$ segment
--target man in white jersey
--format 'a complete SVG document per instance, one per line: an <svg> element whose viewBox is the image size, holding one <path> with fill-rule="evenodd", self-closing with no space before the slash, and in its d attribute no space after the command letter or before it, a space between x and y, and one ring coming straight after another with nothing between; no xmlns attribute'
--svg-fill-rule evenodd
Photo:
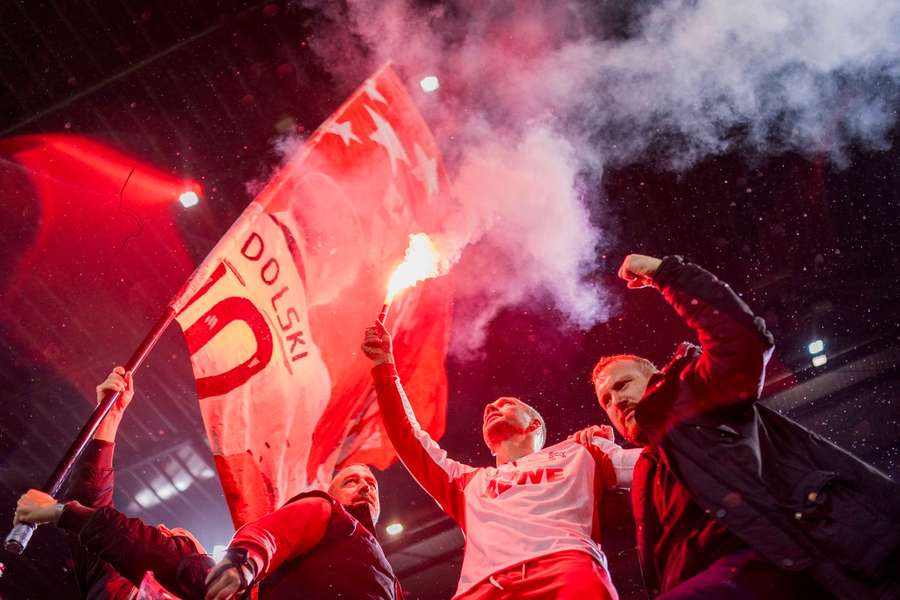
<svg viewBox="0 0 900 600"><path fill-rule="evenodd" d="M546 433L543 419L533 408L513 397L502 397L484 407L483 438L496 458L496 467L474 467L453 461L419 425L401 385L393 360L390 336L380 323L367 329L362 351L374 362L373 375L382 417L388 434L403 464L415 479L462 528L467 538L460 580L454 599L501 599L532 600L554 598L558 600L617 599L617 595L606 570L606 558L599 545L599 501L603 491L615 486L628 487L639 450L624 450L608 439L597 437L586 447L571 439L543 449Z"/></svg>

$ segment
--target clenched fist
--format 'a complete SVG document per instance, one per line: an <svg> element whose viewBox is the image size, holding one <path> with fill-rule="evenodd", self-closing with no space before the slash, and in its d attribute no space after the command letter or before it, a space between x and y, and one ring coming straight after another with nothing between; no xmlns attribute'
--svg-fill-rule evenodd
<svg viewBox="0 0 900 600"><path fill-rule="evenodd" d="M627 282L627 287L632 289L651 286L653 277L661 263L660 259L648 256L636 254L629 254L624 260L618 271L618 276Z"/></svg>
<svg viewBox="0 0 900 600"><path fill-rule="evenodd" d="M381 322L376 321L374 326L366 328L364 340L362 347L364 354L376 365L394 362L392 354L392 342L391 337Z"/></svg>
<svg viewBox="0 0 900 600"><path fill-rule="evenodd" d="M35 489L31 489L21 496L18 500L14 516L14 525L20 523L39 525L47 523L54 523L58 520L61 513L57 507L58 505L57 500L45 493Z"/></svg>
<svg viewBox="0 0 900 600"><path fill-rule="evenodd" d="M96 387L97 404L101 402L106 392L120 391L120 395L116 403L110 411L123 412L130 403L134 395L134 385L131 371L127 372L123 367L117 365L103 382Z"/></svg>

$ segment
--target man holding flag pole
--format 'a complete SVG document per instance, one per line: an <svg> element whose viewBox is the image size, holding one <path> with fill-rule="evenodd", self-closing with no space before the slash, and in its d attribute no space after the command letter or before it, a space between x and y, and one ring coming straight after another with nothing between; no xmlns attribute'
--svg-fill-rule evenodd
<svg viewBox="0 0 900 600"><path fill-rule="evenodd" d="M99 404L108 392L118 392L119 398L100 423L80 460L76 463L63 503L36 489L28 490L18 501L13 523L31 525L52 524L67 532L75 565L74 571L81 597L127 600L134 597L148 572L153 572L155 579L187 600L201 597L203 577L212 564L200 542L189 532L181 528L170 529L162 525L150 526L135 518L129 518L113 507L113 456L119 424L134 394L132 374L117 366L96 389Z"/></svg>

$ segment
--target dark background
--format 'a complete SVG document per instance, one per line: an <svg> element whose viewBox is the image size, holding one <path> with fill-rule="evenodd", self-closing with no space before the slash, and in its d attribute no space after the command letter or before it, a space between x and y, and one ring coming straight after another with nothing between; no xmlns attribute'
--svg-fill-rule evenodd
<svg viewBox="0 0 900 600"><path fill-rule="evenodd" d="M587 379L598 355L628 350L663 363L678 342L692 336L652 290L626 292L613 275L627 252L686 255L728 281L767 322L779 344L769 372L768 402L895 477L899 476L898 294L900 175L895 127L890 151L870 152L850 148L848 164L839 169L825 159L787 154L749 159L737 153L711 158L678 175L656 167L653 157L605 171L602 177L586 173L588 207L605 236L593 276L613 292L617 306L610 321L583 333L565 326L563 317L540 299L500 314L490 328L484 356L474 361L449 360L449 416L442 444L457 459L480 465L492 460L479 435L482 405L500 395L518 395L545 414L552 444L574 430L602 420ZM331 79L329 68L308 51L306 40L315 35L317 14L266 2L3 2L0 9L0 138L38 132L71 132L93 137L169 172L202 181L206 194L200 205L186 210L173 200L170 213L195 261L201 259L251 198L245 184L265 176L279 162L273 143L281 134L311 132L356 86ZM173 326L138 377L138 393L118 436L116 503L128 514L193 530L209 549L230 539L230 523L200 422L189 364L180 333ZM9 523L17 495L43 481L94 405L92 389L78 389L11 331L6 311L0 338L0 522ZM383 536L388 555L413 598L450 598L459 569L463 536L396 464L380 476L383 502L382 526L399 520L407 529L398 537ZM56 530L41 528L23 558L0 553L5 569L0 585L2 598L66 598L74 595L64 543ZM104 314L72 326L85 357L82 376L100 381L112 365L123 361L157 315L128 313L125 325L115 325L119 344L91 347L90 331L105 326ZM5 291L41 218L38 200L13 202L0 191L1 290ZM641 598L625 497L619 496L606 517L611 572L623 598ZM119 293L131 286L174 292L181 282L148 266L130 282L117 283ZM49 292L35 298L49 319L64 320L77 296ZM113 247L96 264L78 266L96 275L98 294L108 293L103 261L116 259ZM806 346L815 339L824 339L828 363L813 369Z"/></svg>

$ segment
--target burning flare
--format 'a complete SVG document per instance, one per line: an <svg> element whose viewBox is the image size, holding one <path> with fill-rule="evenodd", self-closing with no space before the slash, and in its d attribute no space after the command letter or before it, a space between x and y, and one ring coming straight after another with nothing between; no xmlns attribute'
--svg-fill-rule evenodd
<svg viewBox="0 0 900 600"><path fill-rule="evenodd" d="M421 281L438 276L438 267L440 259L440 254L432 241L427 234L420 233L409 235L409 245L405 253L404 261L396 267L390 278L385 303L390 304L398 293L407 288L412 287Z"/></svg>
<svg viewBox="0 0 900 600"><path fill-rule="evenodd" d="M409 243L403 262L395 268L389 280L387 292L382 310L378 320L383 322L389 308L397 294L421 281L435 277L439 275L440 254L432 241L427 234L419 233L409 236Z"/></svg>

